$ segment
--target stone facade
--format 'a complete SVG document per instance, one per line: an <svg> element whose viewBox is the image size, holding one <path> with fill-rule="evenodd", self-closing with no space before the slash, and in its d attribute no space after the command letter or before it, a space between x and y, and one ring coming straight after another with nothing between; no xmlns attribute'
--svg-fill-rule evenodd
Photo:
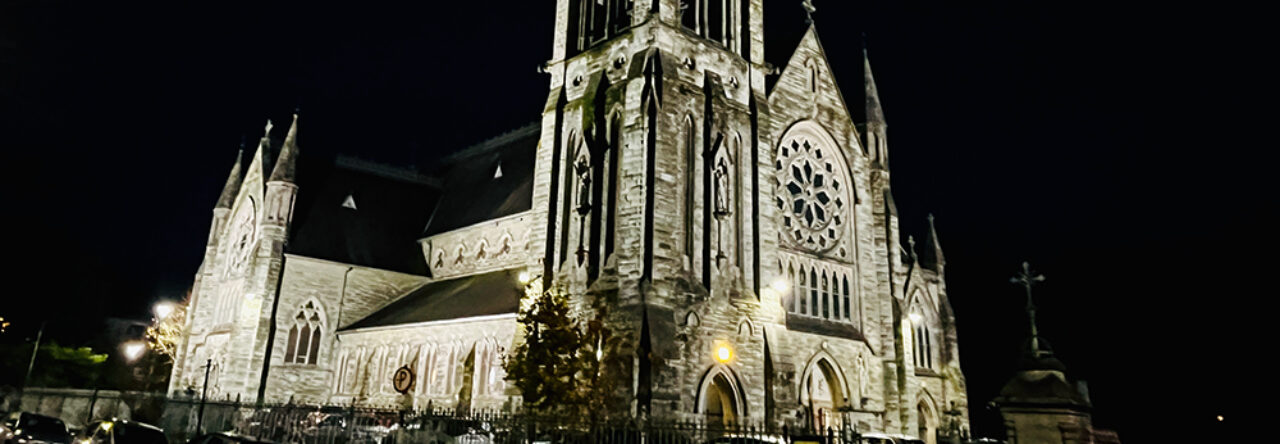
<svg viewBox="0 0 1280 444"><path fill-rule="evenodd" d="M497 180L517 168L528 168L527 207L431 234L416 241L429 272L419 276L288 252L291 181L265 191L261 157L271 153L266 138L248 169L235 168L215 217L190 316L190 334L171 389L189 386L210 359L219 370L216 392L276 400L503 409L515 408L520 400L494 364L519 336L512 312L347 328L412 293L447 287L495 270L524 270L545 285L568 288L579 310L608 307L607 322L621 340L603 359L633 378L617 388L618 413L706 421L802 426L854 426L860 430L920 436L932 443L938 431L968 429L968 403L959 362L955 320L948 301L942 251L931 222L921 247L902 239L890 186L886 127L868 62L853 104L838 87L815 28L809 29L779 74L763 60L763 0L695 1L683 16L678 0L558 0L549 92L528 166L501 162L482 172ZM505 151L481 144L449 168L473 168ZM275 168L289 168L296 155L296 119ZM247 265L233 261L247 229L258 246ZM415 380L403 395L391 387L393 373L405 366ZM444 184L435 220L450 196L474 192ZM278 195L263 209L257 203L263 191ZM276 212L274 217L235 216L241 211Z"/></svg>

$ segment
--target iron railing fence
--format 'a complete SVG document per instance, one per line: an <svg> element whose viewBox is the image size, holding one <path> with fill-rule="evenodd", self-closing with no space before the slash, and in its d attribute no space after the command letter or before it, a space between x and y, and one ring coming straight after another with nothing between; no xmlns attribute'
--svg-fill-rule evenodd
<svg viewBox="0 0 1280 444"><path fill-rule="evenodd" d="M608 444L794 443L853 444L862 442L858 433L851 429L798 430L786 427L771 429L757 425L710 423L704 421L618 420L593 422L580 419L487 411L459 411L441 408L423 410L342 406L277 405L239 406L216 403L206 405L203 431L228 431L272 441L309 444L401 443L520 444L540 443L555 444L603 443Z"/></svg>
<svg viewBox="0 0 1280 444"><path fill-rule="evenodd" d="M169 397L151 393L32 389L23 395L18 409L59 417L73 427L81 427L95 420L111 418L130 419L155 425L165 430L170 442L184 442L202 433L230 432L282 443L324 444L395 443L524 444L540 443L553 444L602 443L609 444L696 444L706 443L755 444L778 443L872 444L851 428L808 430L784 427L772 428L757 424L726 424L721 420L690 421L640 420L634 419L593 421L588 419L476 410L463 411L434 407L422 409L341 405L258 404L230 399L204 400L187 397Z"/></svg>

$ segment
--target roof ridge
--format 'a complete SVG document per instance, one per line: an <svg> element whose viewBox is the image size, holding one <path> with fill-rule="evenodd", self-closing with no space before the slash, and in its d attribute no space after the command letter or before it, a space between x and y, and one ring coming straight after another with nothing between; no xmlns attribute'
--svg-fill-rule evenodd
<svg viewBox="0 0 1280 444"><path fill-rule="evenodd" d="M398 180L430 186L439 186L439 179L420 172L414 168L383 163L348 155L338 154L335 160L335 164L340 167L377 175L385 178Z"/></svg>
<svg viewBox="0 0 1280 444"><path fill-rule="evenodd" d="M534 121L527 124L469 146L459 151L445 157L441 161L441 165L447 165L465 158L475 156L499 147L503 146L507 143L529 135L534 134L541 129L541 121Z"/></svg>

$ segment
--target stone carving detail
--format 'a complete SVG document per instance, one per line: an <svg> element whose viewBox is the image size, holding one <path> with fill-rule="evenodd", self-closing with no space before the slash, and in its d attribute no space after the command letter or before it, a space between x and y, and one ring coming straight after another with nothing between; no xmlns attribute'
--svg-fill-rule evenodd
<svg viewBox="0 0 1280 444"><path fill-rule="evenodd" d="M531 232L528 228L527 218L521 215L512 218L500 220L495 224L467 228L435 236L430 240L424 253L430 259L429 263L432 273L438 278L458 276L499 268L520 265L527 257L528 238Z"/></svg>

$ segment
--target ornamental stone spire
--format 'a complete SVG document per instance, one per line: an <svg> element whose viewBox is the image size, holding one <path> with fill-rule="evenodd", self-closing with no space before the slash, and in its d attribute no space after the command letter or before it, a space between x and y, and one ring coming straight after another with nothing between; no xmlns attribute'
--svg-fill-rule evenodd
<svg viewBox="0 0 1280 444"><path fill-rule="evenodd" d="M295 109L292 121L273 171L268 182L294 182L296 175L296 166L299 150L297 145L298 115Z"/></svg>
<svg viewBox="0 0 1280 444"><path fill-rule="evenodd" d="M238 193L243 177L242 165L243 151L244 146L242 141L240 148L237 153L236 160L233 165L217 203L215 208L230 209Z"/></svg>

